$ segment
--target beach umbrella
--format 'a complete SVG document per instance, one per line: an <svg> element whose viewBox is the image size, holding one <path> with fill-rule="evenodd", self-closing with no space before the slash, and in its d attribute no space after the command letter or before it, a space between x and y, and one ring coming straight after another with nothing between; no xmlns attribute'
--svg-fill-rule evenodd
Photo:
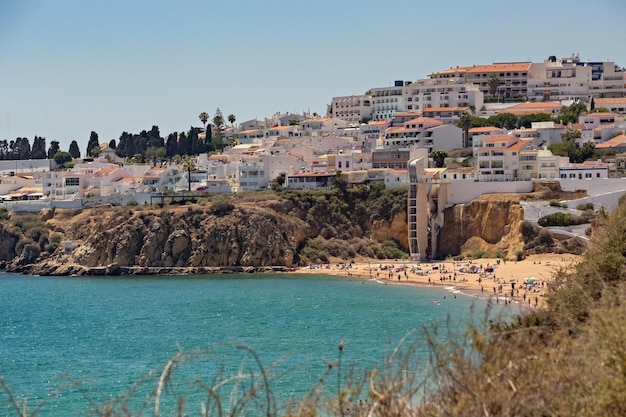
<svg viewBox="0 0 626 417"><path fill-rule="evenodd" d="M536 278L532 277L526 277L524 280L525 283L534 283L536 280Z"/></svg>

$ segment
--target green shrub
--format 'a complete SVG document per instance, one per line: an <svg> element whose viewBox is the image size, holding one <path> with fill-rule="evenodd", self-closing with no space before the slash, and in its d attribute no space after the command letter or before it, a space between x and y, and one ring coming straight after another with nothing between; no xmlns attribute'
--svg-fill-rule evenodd
<svg viewBox="0 0 626 417"><path fill-rule="evenodd" d="M576 208L577 210L584 211L589 210L593 211L594 209L594 204L590 202L586 202L588 203L579 204Z"/></svg>
<svg viewBox="0 0 626 417"><path fill-rule="evenodd" d="M549 203L550 206L555 207L566 208L568 207L567 204L559 202L558 200L550 200Z"/></svg>

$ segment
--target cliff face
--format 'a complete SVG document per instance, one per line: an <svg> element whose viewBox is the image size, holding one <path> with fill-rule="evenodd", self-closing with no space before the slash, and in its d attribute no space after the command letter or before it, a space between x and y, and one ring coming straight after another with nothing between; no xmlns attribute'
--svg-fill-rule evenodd
<svg viewBox="0 0 626 417"><path fill-rule="evenodd" d="M356 256L380 256L380 242L393 239L402 249L407 250L406 193L382 193L378 196L349 194L346 199L336 192L321 193L301 193L262 201L215 202L185 206L171 206L161 209L147 207L101 208L78 210L50 210L37 214L13 214L10 219L0 222L0 261L7 270L45 275L83 274L89 268L94 273L142 273L146 271L182 271L189 267L200 273L205 268L262 268L270 266L291 266L315 261L318 252L322 259L338 259L349 260ZM489 196L467 204L445 209L444 225L439 234L437 257L480 252L501 253L511 258L523 247L518 228L523 218L522 207L510 196ZM353 251L348 255L342 249L351 247ZM397 251L386 256L397 257Z"/></svg>
<svg viewBox="0 0 626 417"><path fill-rule="evenodd" d="M444 210L444 225L439 234L438 257L442 258L448 255L452 255L482 252L493 254L501 253L510 258L515 258L515 253L523 249L523 243L519 231L520 225L523 220L523 209L517 200L503 196L499 198L490 196L473 201L469 204L461 204Z"/></svg>
<svg viewBox="0 0 626 417"><path fill-rule="evenodd" d="M133 214L123 222L100 223L97 219L91 227L101 231L94 235L84 236L81 243L71 254L71 259L80 264L88 266L106 265L112 263L123 265L154 266L193 266L216 265L223 266L244 265L251 266L274 265L292 265L296 248L307 235L307 225L297 219L283 216L267 208L257 207L237 207L230 213L223 216L212 215L198 208ZM89 223L95 220L85 219Z"/></svg>
<svg viewBox="0 0 626 417"><path fill-rule="evenodd" d="M313 231L301 220L275 212L270 207L258 205L243 205L234 208L228 213L214 214L200 206L158 210L135 210L128 208L86 210L81 212L58 211L54 216L44 215L48 229L63 236L63 244L48 256L41 256L33 270L25 271L50 274L65 274L73 272L67 269L67 264L90 268L114 265L118 267L168 267L246 266L259 267L267 265L294 265L294 256L298 247ZM8 269L19 270L18 266L24 263L19 256L8 264Z"/></svg>

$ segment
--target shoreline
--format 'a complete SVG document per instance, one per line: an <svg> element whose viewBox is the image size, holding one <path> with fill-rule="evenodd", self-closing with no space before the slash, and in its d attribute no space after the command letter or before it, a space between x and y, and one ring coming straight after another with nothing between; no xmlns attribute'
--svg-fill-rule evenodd
<svg viewBox="0 0 626 417"><path fill-rule="evenodd" d="M578 255L566 254L538 254L529 256L521 261L506 261L492 258L458 261L449 260L429 263L400 260L373 260L351 264L341 263L303 267L293 272L297 274L321 274L361 279L376 280L385 285L392 284L416 285L420 286L445 289L453 293L457 292L466 295L479 298L533 308L545 307L545 295L555 273L562 269L566 270L572 267L582 258Z"/></svg>

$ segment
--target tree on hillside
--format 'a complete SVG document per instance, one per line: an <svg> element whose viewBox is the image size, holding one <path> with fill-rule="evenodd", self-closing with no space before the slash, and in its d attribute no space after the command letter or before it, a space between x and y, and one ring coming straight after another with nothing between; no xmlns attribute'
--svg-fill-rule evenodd
<svg viewBox="0 0 626 417"><path fill-rule="evenodd" d="M459 124L460 126L463 130L463 148L467 148L469 145L469 130L471 125L472 117L470 114L465 112L461 116L459 120Z"/></svg>
<svg viewBox="0 0 626 417"><path fill-rule="evenodd" d="M233 126L235 121L236 121L236 118L234 114L229 114L228 116L228 120L230 124L231 122L231 127Z"/></svg>
<svg viewBox="0 0 626 417"><path fill-rule="evenodd" d="M117 146L116 147L116 143L115 139L113 139L109 141L108 146L110 148L115 150Z"/></svg>
<svg viewBox="0 0 626 417"><path fill-rule="evenodd" d="M439 168L443 167L445 163L445 159L448 155L445 151L441 150L435 150L430 155L433 160L435 164L435 167Z"/></svg>
<svg viewBox="0 0 626 417"><path fill-rule="evenodd" d="M80 151L76 140L73 140L70 144L68 152L72 157L73 158L79 158L81 157L81 153Z"/></svg>
<svg viewBox="0 0 626 417"><path fill-rule="evenodd" d="M209 117L208 113L204 112L201 112L199 116L199 118L203 124L203 127L206 132L206 124L209 118Z"/></svg>
<svg viewBox="0 0 626 417"><path fill-rule="evenodd" d="M579 101L574 103L569 106L563 106L560 111L560 114L554 119L564 125L567 125L571 123L578 123L579 118L582 114L587 112L587 108L585 104Z"/></svg>
<svg viewBox="0 0 626 417"><path fill-rule="evenodd" d="M548 148L554 155L567 156L571 163L581 163L592 157L595 152L595 146L593 142L585 142L581 147L576 140L581 137L581 131L569 129L568 131L561 135L562 139L562 143L556 143L548 146Z"/></svg>
<svg viewBox="0 0 626 417"><path fill-rule="evenodd" d="M172 132L174 133L169 134L165 144L166 152L166 156L170 158L171 158L175 155L179 154L178 145L178 133L176 132Z"/></svg>
<svg viewBox="0 0 626 417"><path fill-rule="evenodd" d="M518 120L516 116L510 113L500 113L496 115L489 117L488 120L489 125L495 126L501 128L509 130L515 129L517 126Z"/></svg>
<svg viewBox="0 0 626 417"><path fill-rule="evenodd" d="M500 84L500 80L496 74L490 74L490 75L487 82L489 88L489 92L491 96L495 96L497 93L498 88Z"/></svg>
<svg viewBox="0 0 626 417"><path fill-rule="evenodd" d="M185 132L181 132L178 137L178 150L179 154L184 155L190 155L191 150L190 149L190 145L189 140Z"/></svg>
<svg viewBox="0 0 626 417"><path fill-rule="evenodd" d="M582 137L582 135L580 131L575 129L568 129L565 133L561 134L561 137L562 141L572 142L576 140L577 139Z"/></svg>
<svg viewBox="0 0 626 417"><path fill-rule="evenodd" d="M214 116L212 120L213 127L216 135L222 133L222 130L224 126L224 118L221 111L218 107Z"/></svg>
<svg viewBox="0 0 626 417"><path fill-rule="evenodd" d="M13 142L12 140L13 148L12 148L14 155L13 159L22 160L29 159L31 156L31 147L28 138L23 138L19 137Z"/></svg>
<svg viewBox="0 0 626 417"><path fill-rule="evenodd" d="M57 165L62 167L69 162L73 160L72 156L69 152L59 151L57 152L56 152L53 158L55 162Z"/></svg>
<svg viewBox="0 0 626 417"><path fill-rule="evenodd" d="M51 141L50 146L47 153L47 158L50 159L54 159L55 154L60 151L59 142L57 141Z"/></svg>
<svg viewBox="0 0 626 417"><path fill-rule="evenodd" d="M189 156L187 156L184 161L183 164L183 169L187 171L188 189L188 191L191 191L191 171L195 171L196 167L195 164L194 159Z"/></svg>
<svg viewBox="0 0 626 417"><path fill-rule="evenodd" d="M96 156L93 151L95 148L100 146L98 135L95 131L91 131L89 140L87 146L86 151L86 155L92 157Z"/></svg>
<svg viewBox="0 0 626 417"><path fill-rule="evenodd" d="M517 128L530 128L533 122L542 122L551 121L552 117L548 114L544 113L539 113L535 114L520 116L517 123Z"/></svg>
<svg viewBox="0 0 626 417"><path fill-rule="evenodd" d="M45 139L46 138L42 137L35 136L31 152L31 156L29 156L33 159L46 159L47 154L46 149Z"/></svg>
<svg viewBox="0 0 626 417"><path fill-rule="evenodd" d="M223 149L224 145L223 136L224 118L220 109L218 107L215 114L212 120L213 130L212 140L213 148L219 150Z"/></svg>

